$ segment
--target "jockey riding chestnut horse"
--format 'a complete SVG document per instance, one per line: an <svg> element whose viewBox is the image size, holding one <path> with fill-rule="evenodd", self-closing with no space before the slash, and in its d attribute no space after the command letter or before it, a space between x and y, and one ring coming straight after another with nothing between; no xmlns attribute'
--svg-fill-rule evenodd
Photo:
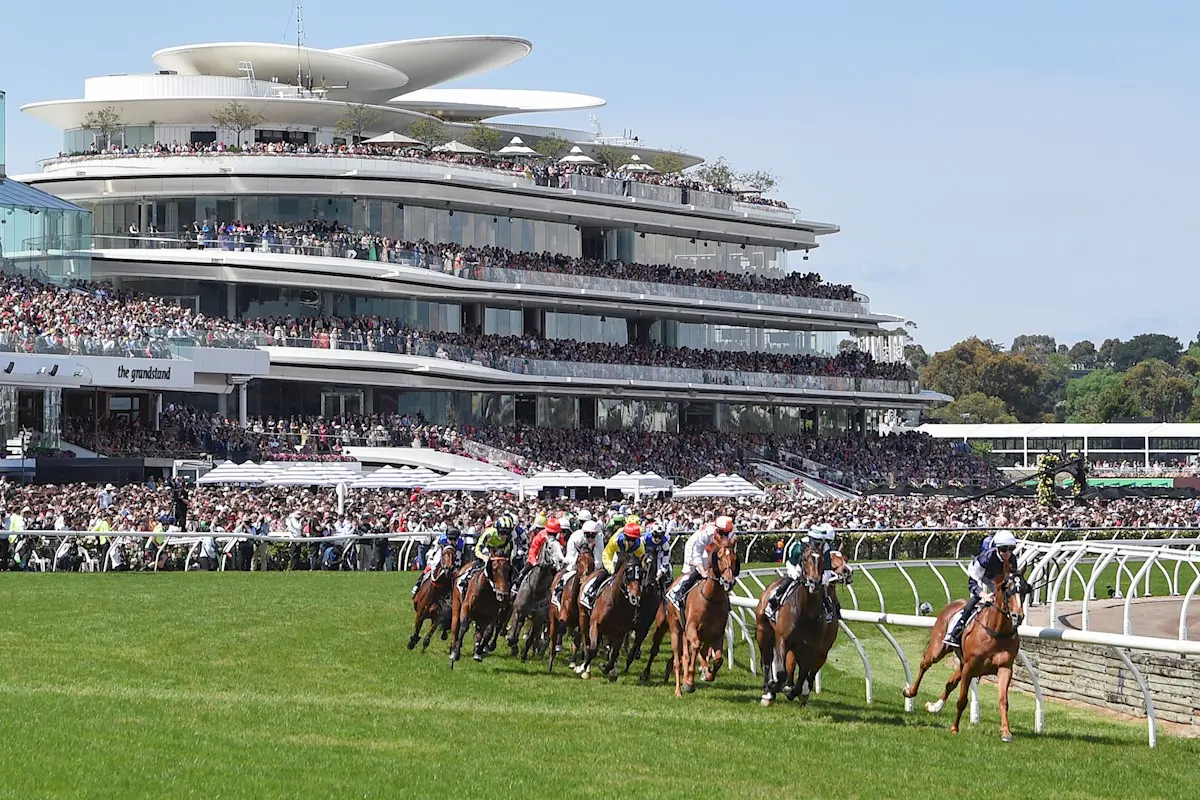
<svg viewBox="0 0 1200 800"><path fill-rule="evenodd" d="M494 638L510 600L512 568L509 556L512 550L511 532L514 526L510 517L502 517L476 542L475 555L481 561L464 569L455 583L452 595L452 646L450 656L451 669L460 656L463 639L470 624L474 623L476 627L473 654L475 661L481 661L488 642Z"/></svg>
<svg viewBox="0 0 1200 800"><path fill-rule="evenodd" d="M776 694L791 682L790 676L795 663L795 652L804 646L803 634L810 630L809 622L815 622L822 611L820 553L810 542L795 540L788 546L785 556L786 575L771 583L762 593L756 612L756 635L764 677L762 703L765 707L773 704Z"/></svg>
<svg viewBox="0 0 1200 800"><path fill-rule="evenodd" d="M548 671L552 673L557 653L565 634L569 632L573 634L573 645L569 666L574 668L580 655L581 636L579 600L582 578L594 572L596 562L593 549L580 549L572 569L563 571L556 575L551 585L551 598L549 636L549 660Z"/></svg>
<svg viewBox="0 0 1200 800"><path fill-rule="evenodd" d="M602 640L608 645L608 660L602 671L610 680L615 681L619 675L616 665L621 645L634 626L644 574L640 553L630 552L616 558L612 577L602 589L589 610L585 602L579 604L579 624L582 634L584 649L584 660L574 668L583 680L590 678L590 666L597 654Z"/></svg>
<svg viewBox="0 0 1200 800"><path fill-rule="evenodd" d="M413 601L415 620L414 631L407 644L409 650L413 650L420 638L421 629L426 619L431 622L430 628L422 643L422 650L427 649L431 638L438 629L442 629L444 639L450 627L449 611L447 602L450 598L457 559L455 548L443 547L436 563L429 572L428 579L420 583Z"/></svg>
<svg viewBox="0 0 1200 800"><path fill-rule="evenodd" d="M938 713L955 687L960 687L956 716L950 731L957 734L963 712L968 702L970 684L975 678L995 674L998 682L1002 742L1013 740L1008 717L1008 695L1014 662L1020 647L1018 628L1024 620L1022 597L1029 589L1020 574L1015 554L1016 538L1010 531L1000 531L994 538L991 547L973 561L968 570L971 600L952 602L941 611L933 628L915 681L902 692L906 698L914 698L928 669L952 652L956 656L957 664L938 701L926 704L929 713Z"/></svg>

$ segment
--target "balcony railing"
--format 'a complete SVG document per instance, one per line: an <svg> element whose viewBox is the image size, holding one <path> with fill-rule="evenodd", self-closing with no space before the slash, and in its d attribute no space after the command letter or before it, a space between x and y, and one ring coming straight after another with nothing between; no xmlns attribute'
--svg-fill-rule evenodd
<svg viewBox="0 0 1200 800"><path fill-rule="evenodd" d="M881 392L893 394L916 394L916 381L819 375L801 375L640 365L562 361L499 354L483 349L436 342L418 337L371 335L360 332L335 333L329 340L328 348L402 354L449 360L517 374L547 377L685 384L708 386L745 386L762 388L843 392ZM265 346L313 348L326 346L310 336L278 339L263 333L259 341Z"/></svg>
<svg viewBox="0 0 1200 800"><path fill-rule="evenodd" d="M528 284L577 290L582 289L619 294L699 300L703 301L806 311L855 315L869 315L869 298L856 292L855 300L831 299L742 290L659 283L520 269L478 261L457 262L453 259L415 250L394 248L385 252L358 245L330 242L308 245L278 241L241 242L232 237L171 235L131 236L99 235L93 237L95 248L145 249L200 248L229 252L258 252L375 261L427 269L468 279L511 285Z"/></svg>
<svg viewBox="0 0 1200 800"><path fill-rule="evenodd" d="M104 357L170 359L179 355L177 349L183 348L256 349L260 343L259 338L242 331L217 331L195 336L172 335L167 329L152 329L149 335L136 337L58 336L47 334L22 334L0 331L0 352L30 355L66 355Z"/></svg>

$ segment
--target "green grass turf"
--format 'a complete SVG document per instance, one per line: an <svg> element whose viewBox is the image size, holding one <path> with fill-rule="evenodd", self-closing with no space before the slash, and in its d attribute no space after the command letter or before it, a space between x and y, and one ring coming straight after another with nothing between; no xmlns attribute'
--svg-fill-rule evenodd
<svg viewBox="0 0 1200 800"><path fill-rule="evenodd" d="M0 774L0 797L699 797L924 797L929 796L1194 797L1200 794L1200 742L1162 736L1157 751L1147 749L1145 727L1058 704L1048 707L1046 734L1032 734L1032 701L1020 695L1013 702L1014 744L1000 743L994 689L982 687L982 723L952 737L948 717L902 712L900 666L885 641L869 627L857 626L875 671L876 701L864 705L861 661L847 642L839 640L825 674L825 690L805 708L784 702L770 709L759 708L760 680L744 670L745 648L735 655L739 665L681 702L664 686L640 687L632 677L584 682L565 669L547 677L543 663L524 664L502 655L448 669L446 644L435 639L427 655L403 649L411 625L410 577L388 573L5 575L0 643L0 725L5 747ZM900 636L914 658L923 642L921 631ZM920 701L931 698L947 673L932 673ZM891 598L908 592L893 576L884 589Z"/></svg>

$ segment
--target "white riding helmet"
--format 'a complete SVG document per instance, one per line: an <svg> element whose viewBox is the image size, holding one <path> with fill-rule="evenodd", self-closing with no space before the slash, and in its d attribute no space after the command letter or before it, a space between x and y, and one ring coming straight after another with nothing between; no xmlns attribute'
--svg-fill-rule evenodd
<svg viewBox="0 0 1200 800"><path fill-rule="evenodd" d="M578 512L577 517L579 521L583 522L587 522L592 521L593 517L590 511L586 509L583 509Z"/></svg>
<svg viewBox="0 0 1200 800"><path fill-rule="evenodd" d="M1002 546L1009 547L1015 547L1018 542L1013 532L1008 530L1003 530L996 533L992 541L992 546L998 548Z"/></svg>
<svg viewBox="0 0 1200 800"><path fill-rule="evenodd" d="M835 530L829 523L822 523L811 528L809 532L809 538L816 541L833 541L836 536Z"/></svg>
<svg viewBox="0 0 1200 800"><path fill-rule="evenodd" d="M595 521L589 519L582 524L582 531L586 534L593 534L599 531L600 525Z"/></svg>

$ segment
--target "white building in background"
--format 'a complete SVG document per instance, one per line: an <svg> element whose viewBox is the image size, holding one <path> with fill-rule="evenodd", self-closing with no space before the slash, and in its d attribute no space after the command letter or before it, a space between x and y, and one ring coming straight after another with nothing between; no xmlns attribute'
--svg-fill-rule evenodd
<svg viewBox="0 0 1200 800"><path fill-rule="evenodd" d="M608 139L596 132L505 121L510 114L595 110L605 101L586 95L536 90L444 88L443 83L501 68L530 54L530 41L504 36L451 36L324 49L260 43L215 43L166 48L152 55L156 72L89 78L82 98L32 103L21 110L64 131L62 152L22 180L92 212L94 239L90 273L125 288L173 298L213 317L385 317L425 330L521 334L619 344L626 342L832 356L847 335L882 362L903 360L902 317L873 313L864 294L832 299L539 272L519 267L439 262L413 250L380 262L380 254L347 247L283 253L230 245L196 249L196 227L231 221L296 223L318 220L407 242L428 242L773 277L789 273L789 252L803 258L838 227L802 219L792 210L738 195L624 177L603 178L553 163L553 171L423 153L347 152L338 123L354 106L366 106L373 120L362 136L412 132L414 123L437 121L450 139L463 139L478 121L534 146L547 136L569 139L578 161L615 147L646 165L668 153L633 138ZM244 416L408 411L447 423L602 428L751 430L767 432L870 430L945 397L919 392L913 380L692 370L502 358L444 348L403 352L271 347L270 377L251 381L219 407ZM212 117L236 101L260 119L240 134L214 124ZM107 147L87 125L88 115L111 110L119 117ZM695 154L673 152L683 167L702 162Z"/></svg>

